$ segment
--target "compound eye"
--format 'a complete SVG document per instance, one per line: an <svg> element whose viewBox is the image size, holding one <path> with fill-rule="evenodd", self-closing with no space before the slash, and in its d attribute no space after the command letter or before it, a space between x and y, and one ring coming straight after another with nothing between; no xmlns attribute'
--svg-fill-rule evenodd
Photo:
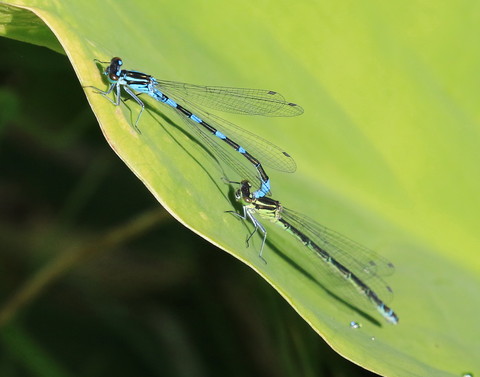
<svg viewBox="0 0 480 377"><path fill-rule="evenodd" d="M118 81L119 80L119 76L113 73L112 72L109 76L110 80L114 82Z"/></svg>
<svg viewBox="0 0 480 377"><path fill-rule="evenodd" d="M111 61L110 65L113 66L119 67L124 64L123 63L122 59L118 57L115 57L111 59Z"/></svg>

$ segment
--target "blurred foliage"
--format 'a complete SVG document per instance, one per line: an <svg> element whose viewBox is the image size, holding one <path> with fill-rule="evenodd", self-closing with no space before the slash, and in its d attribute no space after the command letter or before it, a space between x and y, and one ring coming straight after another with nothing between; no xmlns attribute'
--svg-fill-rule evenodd
<svg viewBox="0 0 480 377"><path fill-rule="evenodd" d="M374 375L339 357L260 276L165 215L155 226L139 232L135 240L89 255L88 259L80 261L29 301L0 332L0 376L10 376L271 376L370 376ZM0 45L2 56L0 63L0 151L1 155L0 202L0 310L22 286L73 246L81 247L106 234L119 225L133 223L144 213L159 207L157 202L142 184L113 153L102 136L67 58L43 48L1 38Z"/></svg>

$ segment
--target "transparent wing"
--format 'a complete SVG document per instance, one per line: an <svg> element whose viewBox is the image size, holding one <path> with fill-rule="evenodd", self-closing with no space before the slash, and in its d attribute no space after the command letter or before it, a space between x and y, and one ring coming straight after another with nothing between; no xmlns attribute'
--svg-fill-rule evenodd
<svg viewBox="0 0 480 377"><path fill-rule="evenodd" d="M245 179L242 177L248 177L247 179L257 183L259 189L261 185L261 180L257 171L253 165L248 163L248 161L241 156L239 152L237 152L226 145L224 146L224 142L218 138L202 130L200 125L189 118L180 115L181 120L192 130L192 133L198 136L201 143L203 143L212 155L224 163L238 174L238 179ZM242 161L243 158L246 161Z"/></svg>
<svg viewBox="0 0 480 377"><path fill-rule="evenodd" d="M293 158L286 152L269 141L215 115L209 113L201 109L196 104L185 101L179 103L185 107L194 114L242 147L255 158L259 160L262 165L281 171L291 173L296 170L296 164ZM211 134L200 125L192 121L182 114L177 114L181 117L187 119L187 122L199 129L206 136L210 139L214 139L217 145L221 145L223 149L234 149L217 137ZM237 155L236 159L245 159L237 152L234 153ZM246 180L246 177L241 178Z"/></svg>
<svg viewBox="0 0 480 377"><path fill-rule="evenodd" d="M157 88L165 94L175 100L180 99L194 103L198 105L221 111L240 114L270 116L288 117L301 115L304 111L302 107L296 104L288 102L285 99L280 93L268 90L243 88L238 88L215 86L205 86L161 80L157 80Z"/></svg>
<svg viewBox="0 0 480 377"><path fill-rule="evenodd" d="M385 303L391 300L393 291L380 276L391 275L394 271L394 265L390 262L373 251L363 246L343 235L317 223L311 219L303 215L283 207L282 218L290 224L300 230L315 243L323 249L333 258L340 263L368 285Z"/></svg>
<svg viewBox="0 0 480 377"><path fill-rule="evenodd" d="M182 123L186 125L186 129L193 137L197 137L198 141L208 152L214 159L219 160L224 163L236 173L238 174L237 179L245 179L244 177L252 182L252 184L257 183L259 188L261 184L261 180L255 167L251 164L237 152L232 148L225 144L225 142L204 130L202 126L191 119L185 116L170 106L164 106L163 109L168 109L168 113L175 113L177 117L181 119Z"/></svg>

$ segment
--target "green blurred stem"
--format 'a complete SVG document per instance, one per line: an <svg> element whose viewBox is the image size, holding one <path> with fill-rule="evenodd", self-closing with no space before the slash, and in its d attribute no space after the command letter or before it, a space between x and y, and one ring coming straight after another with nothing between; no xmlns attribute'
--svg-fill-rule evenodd
<svg viewBox="0 0 480 377"><path fill-rule="evenodd" d="M95 239L87 245L82 247L74 247L61 253L48 264L37 272L30 280L26 281L3 307L0 311L0 328L8 323L16 314L20 310L32 302L51 284L59 279L72 268L90 258L106 252L135 238L140 236L151 229L171 217L165 210L157 208L148 212L142 214L124 224L113 229L102 236Z"/></svg>

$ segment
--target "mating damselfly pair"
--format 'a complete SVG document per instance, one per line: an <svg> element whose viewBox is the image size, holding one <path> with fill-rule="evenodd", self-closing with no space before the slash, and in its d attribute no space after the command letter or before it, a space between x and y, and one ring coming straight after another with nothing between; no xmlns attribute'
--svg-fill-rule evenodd
<svg viewBox="0 0 480 377"><path fill-rule="evenodd" d="M360 299L369 302L390 323L398 324L398 316L380 299L380 293L387 296L392 290L378 277L380 269L393 271L393 265L371 251L341 235L322 226L304 216L283 207L279 202L268 197L271 187L270 179L263 166L267 166L281 171L292 172L296 170L296 164L289 154L268 141L204 110L203 107L226 112L250 115L275 116L296 116L302 114L303 110L299 105L286 101L281 94L268 90L196 85L162 80L138 71L122 69L123 60L115 56L110 62L98 62L108 65L104 72L110 84L106 91L94 88L116 106L120 105L122 98L122 89L141 107L133 127L140 133L138 125L145 106L139 95L145 94L174 110L188 127L212 153L235 171L242 179L236 192L236 199L243 203L243 213L237 215L252 222L255 228L248 238L247 243L258 229L263 235L262 244L259 255L263 259L262 255L267 233L259 218L271 221L279 225L303 244L303 249L317 257L318 263L328 271L344 279ZM235 151L245 159L241 163L229 152ZM259 188L251 192L252 182L259 182ZM112 92L114 99L109 97Z"/></svg>

